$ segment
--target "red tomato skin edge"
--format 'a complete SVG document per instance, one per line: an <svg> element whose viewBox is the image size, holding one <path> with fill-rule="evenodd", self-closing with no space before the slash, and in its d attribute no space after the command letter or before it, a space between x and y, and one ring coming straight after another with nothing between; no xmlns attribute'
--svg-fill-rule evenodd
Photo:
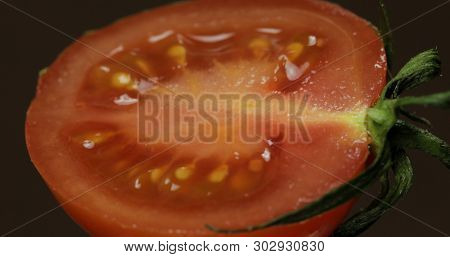
<svg viewBox="0 0 450 257"><path fill-rule="evenodd" d="M331 210L301 222L287 225L276 226L251 232L232 234L223 234L212 232L206 236L221 236L244 237L321 237L330 236L333 232L343 221L350 211L357 199L355 198ZM128 237L168 237L179 236L198 237L206 235L188 234L171 234L154 232L150 235L147 231L143 232L132 229L121 228L105 219L101 220L92 220L90 215L86 213L86 210L78 208L75 204L66 203L63 207L66 212L75 221L86 231L92 236L109 237L115 237L119 236Z"/></svg>

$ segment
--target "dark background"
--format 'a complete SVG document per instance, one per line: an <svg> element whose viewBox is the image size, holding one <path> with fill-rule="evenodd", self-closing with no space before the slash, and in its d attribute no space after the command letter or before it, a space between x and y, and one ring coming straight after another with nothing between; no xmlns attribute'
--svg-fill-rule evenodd
<svg viewBox="0 0 450 257"><path fill-rule="evenodd" d="M30 161L25 145L24 132L25 115L29 104L34 95L38 71L51 63L61 51L72 42L68 38L7 6L0 0L0 91L3 95L0 102L2 115L5 119L0 125L2 137L0 183L0 234L6 233L20 225L58 205L41 178ZM84 31L102 27L120 18L169 1L156 1L66 0L62 1L40 0L5 0L9 3L19 8L74 37L79 37ZM412 151L411 155L416 174L413 187L407 197L396 206L403 211L428 223L450 235L450 172L439 162L425 154ZM448 33L450 24L450 4L447 5L395 31L396 70L411 57L421 51L438 46L443 62L443 76L412 93L428 93L448 89L450 85L450 34ZM60 208L9 234L13 236L83 236L87 234L81 229ZM366 236L440 236L441 234L395 210L390 210L379 222L362 235ZM396 28L447 0L412 1L408 0L386 0L391 16L392 27ZM450 131L449 114L436 108L417 109L419 114L423 114L434 123L432 131L450 142ZM377 25L379 18L376 0L359 1L355 0L335 1Z"/></svg>

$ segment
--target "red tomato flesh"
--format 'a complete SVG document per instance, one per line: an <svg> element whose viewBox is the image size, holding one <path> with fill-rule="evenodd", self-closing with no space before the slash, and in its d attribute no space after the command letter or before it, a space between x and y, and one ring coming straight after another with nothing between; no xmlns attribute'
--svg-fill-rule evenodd
<svg viewBox="0 0 450 257"><path fill-rule="evenodd" d="M170 5L135 15L83 37L64 51L39 80L36 97L29 109L26 124L26 139L31 159L53 192L73 219L93 235L110 236L210 236L219 235L205 228L205 224L231 229L242 228L268 221L285 213L303 207L361 172L367 165L370 139L365 128L365 112L377 99L385 83L386 64L384 50L376 32L369 23L336 5L314 0L280 1L218 1L203 0ZM138 142L137 99L140 94L157 94L164 91L197 95L207 92L217 95L231 92L243 96L252 93L281 95L284 99L297 94L310 96L302 120L309 133L310 143L279 141L279 135L259 134L264 140L254 144L238 141L228 145L221 137L214 145L197 140L184 144L168 143L161 139L151 143ZM266 236L328 236L344 218L352 204L350 202L323 214L296 224L275 227L241 235ZM278 115L271 121L280 124L290 124L286 115Z"/></svg>

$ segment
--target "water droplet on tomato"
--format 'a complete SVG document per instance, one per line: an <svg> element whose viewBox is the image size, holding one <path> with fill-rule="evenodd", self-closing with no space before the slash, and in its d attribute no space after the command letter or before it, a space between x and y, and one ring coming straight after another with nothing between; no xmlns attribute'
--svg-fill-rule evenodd
<svg viewBox="0 0 450 257"><path fill-rule="evenodd" d="M102 65L99 67L100 70L106 73L109 73L110 72L110 68L108 66Z"/></svg>
<svg viewBox="0 0 450 257"><path fill-rule="evenodd" d="M93 149L95 146L95 142L91 140L84 140L82 144L84 148L89 149Z"/></svg>
<svg viewBox="0 0 450 257"><path fill-rule="evenodd" d="M153 43L155 43L167 38L171 36L174 32L172 30L168 30L159 34L150 36L148 39L148 42Z"/></svg>
<svg viewBox="0 0 450 257"><path fill-rule="evenodd" d="M129 105L134 104L138 102L138 99L132 98L127 94L123 94L113 100L116 105Z"/></svg>
<svg viewBox="0 0 450 257"><path fill-rule="evenodd" d="M265 148L264 152L261 155L264 160L264 161L269 162L271 158L271 153L269 149L270 148Z"/></svg>
<svg viewBox="0 0 450 257"><path fill-rule="evenodd" d="M236 33L228 32L224 32L226 33L222 33L211 35L190 35L189 37L199 42L206 43L217 43L232 38L235 34Z"/></svg>
<svg viewBox="0 0 450 257"><path fill-rule="evenodd" d="M308 46L312 46L316 45L317 41L317 40L316 36L312 35L311 35L309 36L308 37Z"/></svg>
<svg viewBox="0 0 450 257"><path fill-rule="evenodd" d="M278 28L262 27L264 28L258 28L257 31L261 33L272 34L279 34L282 30Z"/></svg>
<svg viewBox="0 0 450 257"><path fill-rule="evenodd" d="M142 186L140 179L141 178L137 178L136 180L135 178L134 185L135 190L136 189L140 189Z"/></svg>
<svg viewBox="0 0 450 257"><path fill-rule="evenodd" d="M170 189L170 191L176 191L180 189L180 186L176 184L172 183Z"/></svg>

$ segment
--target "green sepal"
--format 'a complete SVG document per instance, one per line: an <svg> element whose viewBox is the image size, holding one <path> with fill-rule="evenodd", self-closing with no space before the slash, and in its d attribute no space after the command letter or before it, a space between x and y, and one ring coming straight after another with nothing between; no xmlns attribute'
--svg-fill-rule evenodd
<svg viewBox="0 0 450 257"><path fill-rule="evenodd" d="M428 131L417 127L407 123L403 121L397 121L392 129L391 134L392 134L391 141L394 144L404 148L408 148L417 149L427 153L436 158L440 160L446 167L450 169L450 146L443 140L434 135Z"/></svg>
<svg viewBox="0 0 450 257"><path fill-rule="evenodd" d="M93 34L98 31L95 29L91 29L93 30L87 30L83 32L82 36L88 36Z"/></svg>
<svg viewBox="0 0 450 257"><path fill-rule="evenodd" d="M413 105L431 106L443 108L449 108L450 106L450 91L439 93L423 96L409 96L396 99L396 106L399 107L403 107Z"/></svg>
<svg viewBox="0 0 450 257"><path fill-rule="evenodd" d="M400 107L398 109L399 113L403 115L409 119L415 122L417 122L429 127L431 127L431 122L427 119L423 117L416 115L416 114L406 110L404 108Z"/></svg>
<svg viewBox="0 0 450 257"><path fill-rule="evenodd" d="M388 173L386 173L379 179L382 186L381 192L375 200L367 207L354 215L348 220L342 224L334 231L333 236L355 236L363 232L371 226L403 196L404 196L412 185L413 171L411 163L408 157L403 149L397 149L392 152L393 165L392 170L394 174L394 178L393 185L389 185Z"/></svg>
<svg viewBox="0 0 450 257"><path fill-rule="evenodd" d="M379 23L379 33L383 40L385 52L386 54L387 65L389 73L391 72L392 68L392 62L394 58L393 41L393 37L390 24L388 13L387 9L383 0L379 0L379 6L381 13L381 19Z"/></svg>
<svg viewBox="0 0 450 257"><path fill-rule="evenodd" d="M46 74L48 70L48 67L44 68L40 70L39 69L38 76L39 77L40 77Z"/></svg>
<svg viewBox="0 0 450 257"><path fill-rule="evenodd" d="M386 86L381 98L395 98L399 96L403 91L414 88L419 85L430 80L439 75L441 71L440 66L441 63L439 58L437 49L431 49L417 55L410 60Z"/></svg>

